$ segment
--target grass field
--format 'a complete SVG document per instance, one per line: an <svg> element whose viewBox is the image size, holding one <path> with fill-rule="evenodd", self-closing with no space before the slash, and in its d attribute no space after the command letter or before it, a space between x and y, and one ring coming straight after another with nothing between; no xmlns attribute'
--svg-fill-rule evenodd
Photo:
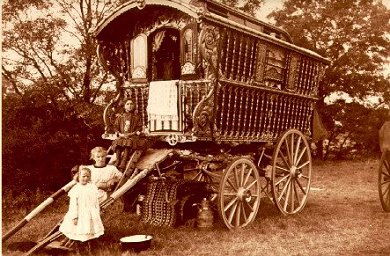
<svg viewBox="0 0 390 256"><path fill-rule="evenodd" d="M377 189L377 178L378 160L367 160L365 161L354 161L314 163L313 170L312 190L306 206L301 213L293 216L282 216L270 200L263 198L256 220L248 227L237 230L227 230L217 218L214 229L206 231L186 226L182 226L175 228L160 228L143 225L135 215L121 213L121 206L119 202L103 216L106 232L90 255L390 255L390 213L385 213L380 205ZM61 218L67 207L66 202L61 202L43 213L34 219L23 229L2 245L3 255L21 255L20 251L10 250L12 244L19 241L36 241L47 232ZM153 234L154 236L151 249L138 254L120 251L119 237L133 234ZM2 232L8 230L25 216L26 211L22 209L3 209L9 202L5 202L3 197ZM88 253L74 254L68 255L88 255ZM48 251L40 254L47 255Z"/></svg>

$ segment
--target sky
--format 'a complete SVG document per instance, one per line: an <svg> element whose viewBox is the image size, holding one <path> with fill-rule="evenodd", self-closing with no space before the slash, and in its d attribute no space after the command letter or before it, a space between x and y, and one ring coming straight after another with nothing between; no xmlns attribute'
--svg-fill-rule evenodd
<svg viewBox="0 0 390 256"><path fill-rule="evenodd" d="M268 21L269 23L269 19L266 18L267 15L273 11L277 9L281 9L283 5L284 0L265 0L265 2L263 6L260 9L256 16L257 16L257 18L262 20L264 21Z"/></svg>

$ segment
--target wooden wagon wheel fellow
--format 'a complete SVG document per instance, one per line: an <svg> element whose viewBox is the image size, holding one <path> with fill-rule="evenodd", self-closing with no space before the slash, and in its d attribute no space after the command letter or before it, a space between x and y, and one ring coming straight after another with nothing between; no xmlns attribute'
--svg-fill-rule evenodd
<svg viewBox="0 0 390 256"><path fill-rule="evenodd" d="M260 203L261 190L260 177L257 169L254 163L247 158L239 158L230 163L222 175L221 181L219 186L218 201L218 205L219 213L225 224L230 229L244 227L253 221L256 216Z"/></svg>
<svg viewBox="0 0 390 256"><path fill-rule="evenodd" d="M274 150L272 161L272 168L271 185L273 200L278 209L285 215L294 214L300 212L304 207L307 201L308 194L310 190L312 164L309 144L303 134L299 131L294 129L290 129L283 134L279 139Z"/></svg>
<svg viewBox="0 0 390 256"><path fill-rule="evenodd" d="M382 207L384 211L389 212L390 212L390 152L389 150L385 150L382 154L380 162L380 164L378 172L378 186L379 196Z"/></svg>

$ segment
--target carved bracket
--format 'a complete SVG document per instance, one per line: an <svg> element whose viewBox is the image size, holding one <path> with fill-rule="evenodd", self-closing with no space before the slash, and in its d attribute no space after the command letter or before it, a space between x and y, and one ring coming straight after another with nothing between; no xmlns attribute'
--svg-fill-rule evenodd
<svg viewBox="0 0 390 256"><path fill-rule="evenodd" d="M205 98L198 104L194 110L193 118L194 122L194 124L193 131L195 136L204 137L208 137L212 138L213 130L215 130L213 126L214 122L214 87Z"/></svg>
<svg viewBox="0 0 390 256"><path fill-rule="evenodd" d="M205 70L206 78L214 81L216 76L218 61L218 44L220 36L220 32L218 27L213 26L209 25L202 25L201 32L199 37L200 53L202 60L203 70Z"/></svg>

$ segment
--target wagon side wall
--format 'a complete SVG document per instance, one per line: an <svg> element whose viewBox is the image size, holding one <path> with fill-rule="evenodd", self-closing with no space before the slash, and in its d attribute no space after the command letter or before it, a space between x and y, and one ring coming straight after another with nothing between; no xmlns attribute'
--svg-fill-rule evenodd
<svg viewBox="0 0 390 256"><path fill-rule="evenodd" d="M314 58L280 45L262 37L225 26L204 22L203 27L203 37L218 39L214 50L210 47L199 50L207 53L203 56L210 66L215 66L215 85L214 95L211 99L209 105L213 107L213 138L218 141L245 142L261 142L275 141L283 131L293 128L300 130L310 138L312 131L312 116L315 103L317 99L319 82L323 72L324 64Z"/></svg>

